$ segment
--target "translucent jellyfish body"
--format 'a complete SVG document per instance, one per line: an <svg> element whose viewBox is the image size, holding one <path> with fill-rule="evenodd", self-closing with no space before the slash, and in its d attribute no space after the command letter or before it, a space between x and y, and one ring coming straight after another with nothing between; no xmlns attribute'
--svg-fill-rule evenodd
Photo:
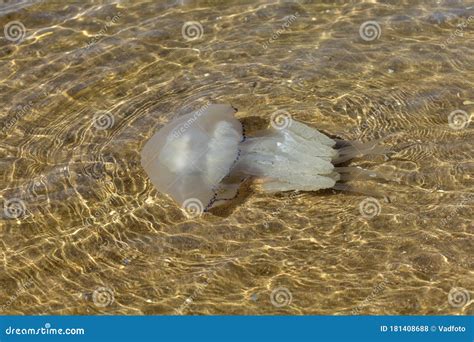
<svg viewBox="0 0 474 342"><path fill-rule="evenodd" d="M146 144L142 152L142 165L154 185L160 192L168 194L183 207L194 205L197 211L206 210L219 200L234 195L241 180L248 177L258 178L264 191L273 192L295 190L312 191L334 187L341 176L339 170L347 172L347 168L335 169L335 162L346 160L373 148L374 144L349 145L338 150L335 149L336 141L302 123L293 120L284 129L270 128L259 132L251 137L244 137L241 123L234 117L235 109L229 105L213 104L174 120L160 129Z"/></svg>
<svg viewBox="0 0 474 342"><path fill-rule="evenodd" d="M193 205L201 206L200 211L208 208L216 197L221 180L228 175L231 169L238 158L239 150L239 143L243 140L242 126L240 122L234 118L235 109L227 105L211 105L178 118L160 129L145 145L142 152L142 165L156 188L160 191L169 195L182 206L186 206L189 201L194 201Z"/></svg>

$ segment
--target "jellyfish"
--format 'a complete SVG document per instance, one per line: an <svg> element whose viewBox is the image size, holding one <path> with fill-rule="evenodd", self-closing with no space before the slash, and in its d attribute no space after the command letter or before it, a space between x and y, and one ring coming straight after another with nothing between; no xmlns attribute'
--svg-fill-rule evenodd
<svg viewBox="0 0 474 342"><path fill-rule="evenodd" d="M184 208L200 212L208 210L212 207L235 197L242 181L248 178L254 178L264 192L272 193L290 191L315 191L328 188L343 189L340 181L362 176L373 177L375 173L357 168L338 165L355 157L371 153L378 154L387 152L377 144L381 141L365 143L346 141L338 141L329 137L315 129L290 118L288 124L281 127L274 125L247 137L240 121L234 116L237 110L230 105L222 104L209 104L198 110L175 119L157 131L146 143L141 154L141 164L157 190L168 195Z"/></svg>

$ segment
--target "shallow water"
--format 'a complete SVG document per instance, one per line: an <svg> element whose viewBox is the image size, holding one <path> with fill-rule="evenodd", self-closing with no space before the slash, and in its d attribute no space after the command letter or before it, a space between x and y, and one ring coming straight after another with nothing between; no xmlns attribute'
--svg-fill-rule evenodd
<svg viewBox="0 0 474 342"><path fill-rule="evenodd" d="M466 1L391 1L351 2L136 1L14 1L0 1L0 27L19 21L25 27L0 36L0 199L0 309L7 314L474 314L473 136L471 118L474 111L474 7ZM241 196L223 210L190 219L170 198L157 192L140 166L140 151L147 140L170 119L211 103L231 103L250 129L269 121L274 111L283 110L296 119L335 137L365 141L387 136L384 145L392 151L383 156L354 160L351 164L379 172L385 179L352 182L356 192L325 191L264 195L253 184L245 184ZM368 21L375 21L372 32L359 29ZM199 22L191 30L183 31L185 22ZM373 200L360 191L381 194Z"/></svg>

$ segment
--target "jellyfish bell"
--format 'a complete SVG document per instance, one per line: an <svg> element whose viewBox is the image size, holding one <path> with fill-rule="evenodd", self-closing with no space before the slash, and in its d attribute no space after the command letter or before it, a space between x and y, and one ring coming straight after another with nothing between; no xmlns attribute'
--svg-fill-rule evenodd
<svg viewBox="0 0 474 342"><path fill-rule="evenodd" d="M142 151L142 165L157 190L167 194L182 206L189 201L196 206L198 211L204 211L216 198L218 192L222 190L220 183L223 178L228 175L239 154L239 144L242 140L243 136L241 123L234 117L235 109L228 105L212 104L174 120L159 130L145 145Z"/></svg>
<svg viewBox="0 0 474 342"><path fill-rule="evenodd" d="M213 104L174 120L160 129L145 145L142 152L142 165L155 187L161 192L168 194L184 208L191 207L193 211L201 213L224 200L230 199L236 194L241 180L251 177L258 180L263 191L272 193L292 190L313 191L330 188L345 189L338 181L365 176L372 177L375 173L353 167L336 167L336 165L358 156L369 154L381 154L387 151L376 146L379 141L365 143L346 141L338 148L336 140L331 139L317 130L292 119L289 125L282 128L272 127L258 132L250 137L244 137L242 123L234 117L236 110L229 105Z"/></svg>

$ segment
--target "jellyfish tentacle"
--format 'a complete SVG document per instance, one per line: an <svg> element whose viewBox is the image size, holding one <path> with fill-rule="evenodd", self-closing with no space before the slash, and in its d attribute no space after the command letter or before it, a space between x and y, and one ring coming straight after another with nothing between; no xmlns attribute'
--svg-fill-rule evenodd
<svg viewBox="0 0 474 342"><path fill-rule="evenodd" d="M242 156L233 171L265 179L262 184L262 189L267 192L273 192L293 190L300 190L313 191L332 187L338 179L331 161L338 153L332 148L336 142L316 130L293 120L290 126L281 130L273 129L267 130L255 137L249 138L241 144L242 150Z"/></svg>
<svg viewBox="0 0 474 342"><path fill-rule="evenodd" d="M389 137L389 136L371 141L364 143L356 141L337 140L336 151L337 149L337 156L333 159L333 163L336 165L343 163L350 160L368 155L383 155L392 152L388 148L381 146L379 144Z"/></svg>

